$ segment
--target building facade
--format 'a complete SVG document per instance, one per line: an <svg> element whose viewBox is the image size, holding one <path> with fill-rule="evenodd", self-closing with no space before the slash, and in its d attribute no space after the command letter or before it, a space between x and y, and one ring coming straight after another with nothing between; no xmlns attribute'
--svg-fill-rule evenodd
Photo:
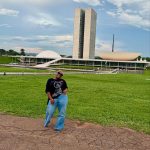
<svg viewBox="0 0 150 150"><path fill-rule="evenodd" d="M96 29L96 20L97 16L95 11L92 9L91 8L87 9L84 10L84 9L77 8L75 11L74 26L74 35L73 52L73 58L77 59L78 58L90 59L94 59L95 53L95 47Z"/></svg>

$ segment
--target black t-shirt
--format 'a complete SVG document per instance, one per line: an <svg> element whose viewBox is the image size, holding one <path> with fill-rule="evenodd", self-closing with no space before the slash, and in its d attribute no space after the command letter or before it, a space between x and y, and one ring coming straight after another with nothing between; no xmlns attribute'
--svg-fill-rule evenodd
<svg viewBox="0 0 150 150"><path fill-rule="evenodd" d="M46 91L45 89L46 94L48 92L50 92L52 96L52 98L56 98L60 96L67 87L68 89L66 81L63 79L55 79L51 78L49 79L48 80L46 86Z"/></svg>

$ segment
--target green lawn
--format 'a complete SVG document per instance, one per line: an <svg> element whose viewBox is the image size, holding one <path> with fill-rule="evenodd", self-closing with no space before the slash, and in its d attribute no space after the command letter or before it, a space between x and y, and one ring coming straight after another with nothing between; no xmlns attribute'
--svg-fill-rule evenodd
<svg viewBox="0 0 150 150"><path fill-rule="evenodd" d="M8 64L12 62L12 58L10 57L4 56L0 56L0 64Z"/></svg>
<svg viewBox="0 0 150 150"><path fill-rule="evenodd" d="M96 122L103 125L107 125L120 126L127 127L150 134L150 73L147 71L145 75L135 74L128 74L106 75L85 75L87 74L79 75L65 75L64 77L68 83L69 89L69 102L67 112L67 117L73 119L78 119L82 121ZM38 117L44 117L46 105L47 98L45 92L45 84L49 76L0 76L0 112L4 112L21 116Z"/></svg>
<svg viewBox="0 0 150 150"><path fill-rule="evenodd" d="M24 68L12 67L0 66L0 72L51 72L48 70L42 70L36 69Z"/></svg>

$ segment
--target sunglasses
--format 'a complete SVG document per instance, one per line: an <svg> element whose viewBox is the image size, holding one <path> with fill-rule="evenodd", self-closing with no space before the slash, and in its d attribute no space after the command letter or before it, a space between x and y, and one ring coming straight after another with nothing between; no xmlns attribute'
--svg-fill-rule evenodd
<svg viewBox="0 0 150 150"><path fill-rule="evenodd" d="M61 72L57 72L58 75L59 73L62 77L63 75Z"/></svg>

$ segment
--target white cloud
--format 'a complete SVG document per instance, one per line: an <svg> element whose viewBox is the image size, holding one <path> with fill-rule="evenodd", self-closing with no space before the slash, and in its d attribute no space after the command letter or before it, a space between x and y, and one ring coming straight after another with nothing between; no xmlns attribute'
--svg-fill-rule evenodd
<svg viewBox="0 0 150 150"><path fill-rule="evenodd" d="M81 3L85 3L92 6L97 6L101 5L101 4L100 0L72 0L75 2Z"/></svg>
<svg viewBox="0 0 150 150"><path fill-rule="evenodd" d="M1 3L4 4L8 3L12 3L15 4L13 3L18 4L24 3L29 4L39 4L37 5L47 4L48 2L52 2L51 3L55 1L56 0L1 0Z"/></svg>
<svg viewBox="0 0 150 150"><path fill-rule="evenodd" d="M117 10L107 11L107 14L118 19L121 24L127 24L133 26L134 26L145 29L146 30L150 30L150 16L149 12L150 8L150 1L148 0L118 0L106 0L116 6Z"/></svg>
<svg viewBox="0 0 150 150"><path fill-rule="evenodd" d="M33 24L34 24L45 27L55 26L59 26L62 24L56 20L53 16L43 13L38 13L38 14L34 16L30 16L26 17L26 19L27 21L32 23Z"/></svg>
<svg viewBox="0 0 150 150"><path fill-rule="evenodd" d="M7 24L0 24L0 27L4 27L8 28L13 27L11 25Z"/></svg>
<svg viewBox="0 0 150 150"><path fill-rule="evenodd" d="M72 22L74 21L74 18L67 18L64 20Z"/></svg>
<svg viewBox="0 0 150 150"><path fill-rule="evenodd" d="M50 36L45 36L41 35L36 37L38 41L43 43L43 42L48 44L52 46L53 47L57 48L59 50L66 50L64 49L68 48L72 49L73 39L72 35L64 35Z"/></svg>
<svg viewBox="0 0 150 150"><path fill-rule="evenodd" d="M24 36L4 36L6 37L1 36L0 39L1 40L6 40L6 39L10 41L17 41L32 42L44 42L42 41L47 42L55 43L60 42L72 42L73 40L73 39L72 35L68 35L70 34L66 35L55 35L53 36L45 35L29 36L30 37Z"/></svg>
<svg viewBox="0 0 150 150"><path fill-rule="evenodd" d="M1 8L0 9L0 15L11 16L18 16L19 12L19 11L11 9Z"/></svg>
<svg viewBox="0 0 150 150"><path fill-rule="evenodd" d="M25 53L39 53L43 51L42 48L34 47L26 47L22 46L18 46L13 48L11 48L17 51L18 52L20 52L20 49L24 49L25 51Z"/></svg>
<svg viewBox="0 0 150 150"><path fill-rule="evenodd" d="M98 37L96 40L95 54L96 56L100 56L100 53L103 52L111 52L112 50L112 41L110 41L100 40ZM120 47L123 47L123 43L118 41L115 42L115 46L114 50L117 51L125 51Z"/></svg>
<svg viewBox="0 0 150 150"><path fill-rule="evenodd" d="M65 42L69 41L67 42L72 41L72 35L58 35L60 36L58 36L50 37L55 40L53 41L60 42L67 41Z"/></svg>
<svg viewBox="0 0 150 150"><path fill-rule="evenodd" d="M100 42L96 42L95 53L96 56L99 56L101 52L111 52L112 46L111 42L105 41L98 41Z"/></svg>
<svg viewBox="0 0 150 150"><path fill-rule="evenodd" d="M115 12L107 11L106 13L111 16L116 17L116 13Z"/></svg>
<svg viewBox="0 0 150 150"><path fill-rule="evenodd" d="M0 0L0 5L7 5L11 6L12 5L24 5L24 7L36 6L43 7L41 6L53 5L57 5L61 3L62 4L68 1L69 0L59 0L61 1L53 0Z"/></svg>
<svg viewBox="0 0 150 150"><path fill-rule="evenodd" d="M144 28L148 30L149 28L150 30L150 20L145 19L139 15L129 14L125 12L123 12L117 17L122 21L120 22L125 23L131 25L136 26L140 28Z"/></svg>
<svg viewBox="0 0 150 150"><path fill-rule="evenodd" d="M17 47L18 49L23 48L27 49L31 51L33 46L35 46L35 45L42 48L33 48L33 50L36 49L36 51L42 50L43 47L46 47L46 49L52 49L52 48L58 52L62 53L67 52L68 49L72 50L72 43L73 39L72 35L57 35L53 36L45 35L38 35L36 36L31 36L27 37L23 36L1 36L0 39L1 43L5 43L0 45L2 46L1 47L9 49L7 48L9 43L12 43L10 44L9 45L9 47L14 48L16 48ZM32 47L31 48L31 49L28 48ZM22 46L19 46L20 45Z"/></svg>

